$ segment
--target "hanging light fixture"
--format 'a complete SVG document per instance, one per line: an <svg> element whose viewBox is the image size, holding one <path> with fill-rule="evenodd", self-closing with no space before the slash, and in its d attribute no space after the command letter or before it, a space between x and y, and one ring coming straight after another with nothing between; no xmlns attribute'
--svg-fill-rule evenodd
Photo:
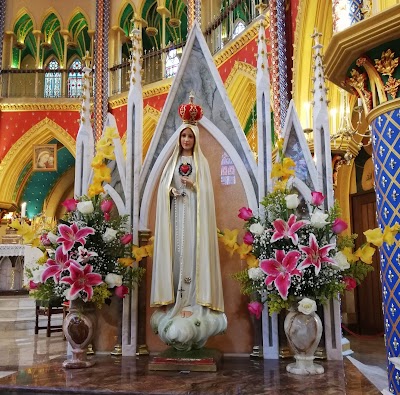
<svg viewBox="0 0 400 395"><path fill-rule="evenodd" d="M354 128L352 124L351 115L347 92L341 89L341 98L340 121L338 130L333 133L330 140L333 141L333 147L340 150L342 146L346 147L346 151L344 155L344 159L347 165L350 165L351 161L354 157L353 153L351 151L351 147L355 145L358 149L371 144L371 128L369 125L365 132L360 132L360 127L362 123L362 114L363 112L362 99L358 97L357 106L354 107L353 112L358 114L357 122Z"/></svg>

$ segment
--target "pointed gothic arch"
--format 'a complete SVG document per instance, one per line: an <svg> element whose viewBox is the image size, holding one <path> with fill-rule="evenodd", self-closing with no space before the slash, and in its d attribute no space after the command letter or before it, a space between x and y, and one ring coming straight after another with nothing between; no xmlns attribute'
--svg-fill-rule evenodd
<svg viewBox="0 0 400 395"><path fill-rule="evenodd" d="M19 139L16 142L8 152L1 163L0 168L0 201L12 202L15 188L20 175L24 169L32 160L32 148L34 144L49 143L52 139L56 139L67 148L70 153L75 157L75 141L68 132L52 120L46 117L31 128Z"/></svg>

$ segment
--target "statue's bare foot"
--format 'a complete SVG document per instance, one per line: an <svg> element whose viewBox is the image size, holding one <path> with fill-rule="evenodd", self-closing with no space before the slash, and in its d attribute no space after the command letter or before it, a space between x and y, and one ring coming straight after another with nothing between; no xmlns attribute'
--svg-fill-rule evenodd
<svg viewBox="0 0 400 395"><path fill-rule="evenodd" d="M189 311L183 311L185 310L181 311L181 317L183 318L187 318L193 315L193 312Z"/></svg>

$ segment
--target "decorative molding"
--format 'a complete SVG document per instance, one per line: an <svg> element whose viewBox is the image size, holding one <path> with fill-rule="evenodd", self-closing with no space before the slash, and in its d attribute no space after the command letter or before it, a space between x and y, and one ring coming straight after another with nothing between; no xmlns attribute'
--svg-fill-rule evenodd
<svg viewBox="0 0 400 395"><path fill-rule="evenodd" d="M366 119L367 123L371 125L372 121L381 115L397 109L400 111L400 98L396 98L398 99L388 101L374 108L367 114Z"/></svg>
<svg viewBox="0 0 400 395"><path fill-rule="evenodd" d="M241 71L242 72L247 75L255 82L256 78L257 68L247 63L239 61L235 61L234 65L231 70L229 75L225 81L224 85L225 85L226 89L228 89L234 78L237 72Z"/></svg>
<svg viewBox="0 0 400 395"><path fill-rule="evenodd" d="M157 120L158 120L161 114L161 112L156 109L148 104L144 107L143 114L143 116L151 116Z"/></svg>
<svg viewBox="0 0 400 395"><path fill-rule="evenodd" d="M172 82L172 78L167 80L162 80L163 84L158 86L151 87L144 88L143 93L143 99L158 95L167 94L169 91L171 87Z"/></svg>
<svg viewBox="0 0 400 395"><path fill-rule="evenodd" d="M0 111L5 112L10 112L33 111L75 111L79 112L81 109L81 103L51 103L47 102L23 103L6 103L2 102L4 103L0 103Z"/></svg>
<svg viewBox="0 0 400 395"><path fill-rule="evenodd" d="M111 100L109 100L109 104L111 109L115 109L121 107L125 105L127 105L127 101L128 91Z"/></svg>
<svg viewBox="0 0 400 395"><path fill-rule="evenodd" d="M339 86L342 86L342 82L346 79L347 72L352 63L364 53L380 45L391 41L400 37L400 4L392 7L369 18L355 24L340 32L333 35L324 57L325 65L325 71L327 78ZM350 87L344 87L346 90Z"/></svg>

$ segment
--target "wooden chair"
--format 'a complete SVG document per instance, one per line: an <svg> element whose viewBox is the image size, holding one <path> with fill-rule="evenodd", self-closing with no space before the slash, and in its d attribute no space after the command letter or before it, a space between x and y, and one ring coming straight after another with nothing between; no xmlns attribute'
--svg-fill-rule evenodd
<svg viewBox="0 0 400 395"><path fill-rule="evenodd" d="M58 299L56 300L41 301L37 300L36 303L36 317L35 330L35 334L38 334L39 330L46 329L46 336L50 337L52 332L62 332L62 325L52 325L51 319L54 314L63 314L63 320L65 312L61 302L62 301ZM47 316L47 326L39 326L39 316Z"/></svg>

